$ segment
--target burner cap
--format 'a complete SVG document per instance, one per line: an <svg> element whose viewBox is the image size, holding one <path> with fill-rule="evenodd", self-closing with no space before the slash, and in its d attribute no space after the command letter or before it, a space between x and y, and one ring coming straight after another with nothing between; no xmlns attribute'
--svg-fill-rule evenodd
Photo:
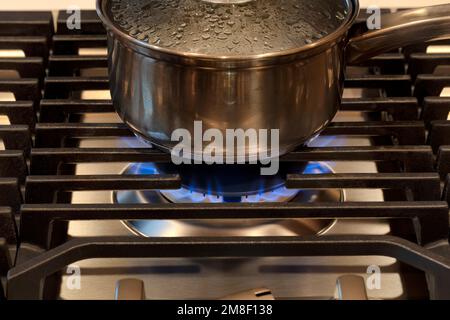
<svg viewBox="0 0 450 320"><path fill-rule="evenodd" d="M171 164L142 164L138 171L145 172L149 165L155 173L164 174L178 174L181 178L183 188L191 192L222 197L231 202L234 197L241 199L242 196L249 196L260 195L284 187L287 174L294 173L302 173L307 164L292 164L280 163L280 169L277 175L271 176L261 176L261 165L182 165L178 166Z"/></svg>

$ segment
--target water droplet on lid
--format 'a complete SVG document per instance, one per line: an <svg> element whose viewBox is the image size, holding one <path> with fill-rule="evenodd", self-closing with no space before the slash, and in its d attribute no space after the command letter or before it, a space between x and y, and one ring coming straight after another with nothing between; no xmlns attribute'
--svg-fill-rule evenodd
<svg viewBox="0 0 450 320"><path fill-rule="evenodd" d="M336 14L336 18L340 20L346 19L345 18L345 17L343 13L341 12L337 12Z"/></svg>
<svg viewBox="0 0 450 320"><path fill-rule="evenodd" d="M148 35L147 35L143 33L139 34L141 35L138 35L137 39L141 41L145 41L145 43L148 39Z"/></svg>
<svg viewBox="0 0 450 320"><path fill-rule="evenodd" d="M150 39L150 42L154 44L158 44L160 41L159 37L154 37Z"/></svg>
<svg viewBox="0 0 450 320"><path fill-rule="evenodd" d="M322 38L322 35L320 34L314 34L313 37L314 39L318 39L317 40Z"/></svg>
<svg viewBox="0 0 450 320"><path fill-rule="evenodd" d="M129 31L129 33L131 36L135 36L139 34L139 31L136 29L131 29L133 30Z"/></svg>

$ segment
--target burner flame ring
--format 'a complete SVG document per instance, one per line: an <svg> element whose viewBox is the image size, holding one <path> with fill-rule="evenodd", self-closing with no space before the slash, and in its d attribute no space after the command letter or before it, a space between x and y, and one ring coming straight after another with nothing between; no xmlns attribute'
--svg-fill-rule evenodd
<svg viewBox="0 0 450 320"><path fill-rule="evenodd" d="M138 221L123 221L124 225L133 233L140 236L149 237L170 237L211 236L287 236L310 235L321 235L329 231L335 224L337 220L309 219L273 219L269 220L265 219L252 220L198 220L194 221L190 220L179 221L171 220L168 216L168 220L160 221L148 221L144 220ZM169 203L168 198L158 191L117 191L113 193L113 203L128 204L157 203ZM345 202L345 190L319 190L315 191L299 190L288 190L297 194L289 201L308 202ZM313 172L308 173L332 173L333 171L328 165L320 163L314 163L310 168ZM131 164L123 172L124 175L136 174L136 164ZM145 174L152 174L150 171ZM153 174L157 174L156 170Z"/></svg>

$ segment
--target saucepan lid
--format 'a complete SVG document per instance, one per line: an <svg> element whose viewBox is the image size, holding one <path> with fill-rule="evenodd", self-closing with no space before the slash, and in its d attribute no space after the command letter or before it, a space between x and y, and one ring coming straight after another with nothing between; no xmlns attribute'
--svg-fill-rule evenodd
<svg viewBox="0 0 450 320"><path fill-rule="evenodd" d="M99 12L106 25L124 38L144 47L174 54L215 58L259 57L285 54L324 42L339 30L343 29L354 16L354 5L352 0L191 0L99 0Z"/></svg>

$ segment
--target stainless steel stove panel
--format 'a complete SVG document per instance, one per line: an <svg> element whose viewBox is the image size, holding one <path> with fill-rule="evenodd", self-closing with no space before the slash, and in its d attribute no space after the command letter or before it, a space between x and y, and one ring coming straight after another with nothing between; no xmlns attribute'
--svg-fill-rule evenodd
<svg viewBox="0 0 450 320"><path fill-rule="evenodd" d="M76 263L81 269L82 290L69 290L65 284L70 278L64 277L61 288L61 299L110 299L114 297L115 284L122 278L137 278L144 281L147 299L215 299L239 292L255 288L264 287L271 289L276 298L330 299L335 296L337 278L342 275L355 274L368 278L367 270L370 265L380 266L382 273L380 290L370 290L368 294L370 299L395 299L405 297L399 272L399 267L395 259L383 257L316 257L312 258L272 258L240 260L212 259L193 260L189 259L94 259ZM89 236L134 236L121 221L93 222L70 222L70 236L82 237ZM385 221L339 220L327 234L359 234L382 235L389 233L389 224ZM123 162L113 164L82 164L77 166L77 174L119 174L128 164ZM364 173L376 173L375 163L365 162L336 162L330 164L337 173L355 172ZM73 203L110 203L112 198L111 192L74 192ZM345 190L347 201L383 201L382 190ZM81 147L126 147L131 145L138 148L140 144L136 139L124 140L86 140L81 143ZM369 140L364 138L342 139L319 139L313 143L322 145L326 142L328 146L370 146ZM364 119L361 113L338 114L339 121L360 121ZM116 119L112 114L109 119L102 115L87 116L83 121L90 122L110 122Z"/></svg>

